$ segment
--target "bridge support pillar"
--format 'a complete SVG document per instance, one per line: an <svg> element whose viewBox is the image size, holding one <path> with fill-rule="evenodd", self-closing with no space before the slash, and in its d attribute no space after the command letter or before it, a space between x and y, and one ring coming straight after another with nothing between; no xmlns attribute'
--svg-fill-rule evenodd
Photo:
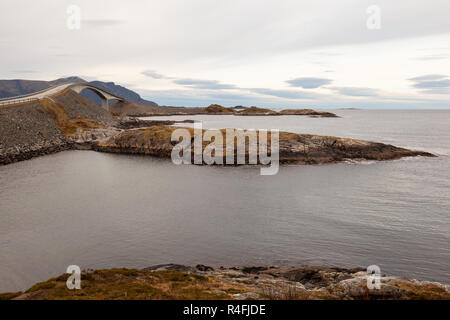
<svg viewBox="0 0 450 320"><path fill-rule="evenodd" d="M102 104L102 108L103 108L108 111L109 111L109 106L108 99L104 98L102 100L101 98Z"/></svg>

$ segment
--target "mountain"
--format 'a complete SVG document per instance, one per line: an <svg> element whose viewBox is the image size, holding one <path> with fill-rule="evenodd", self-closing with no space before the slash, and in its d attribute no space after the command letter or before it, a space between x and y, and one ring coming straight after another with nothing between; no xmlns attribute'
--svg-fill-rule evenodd
<svg viewBox="0 0 450 320"><path fill-rule="evenodd" d="M68 77L66 78L62 78L51 81L31 80L0 80L0 99L10 97L28 94L47 89L47 88L71 82L88 82L78 77ZM92 81L90 83L111 93L130 101L151 106L159 106L155 102L142 99L139 94L122 86L117 85L113 82ZM95 93L89 90L83 90L82 95L99 105L101 105L101 100Z"/></svg>
<svg viewBox="0 0 450 320"><path fill-rule="evenodd" d="M46 89L50 87L49 82L45 81L27 80L0 80L0 99L10 97L22 95L31 93L39 91Z"/></svg>

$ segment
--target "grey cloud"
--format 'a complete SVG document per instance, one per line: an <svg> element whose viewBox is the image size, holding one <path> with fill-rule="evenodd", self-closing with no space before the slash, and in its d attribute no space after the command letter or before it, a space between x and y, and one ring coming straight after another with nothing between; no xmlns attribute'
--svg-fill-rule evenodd
<svg viewBox="0 0 450 320"><path fill-rule="evenodd" d="M341 94L341 95L352 96L362 97L371 96L379 96L378 90L372 88L362 87L329 87L329 89L333 90Z"/></svg>
<svg viewBox="0 0 450 320"><path fill-rule="evenodd" d="M234 89L238 88L235 85L227 84L220 83L219 81L215 80L209 80L187 79L177 79L173 81L173 82L180 85L187 86L192 88L205 89Z"/></svg>
<svg viewBox="0 0 450 320"><path fill-rule="evenodd" d="M420 81L416 82L413 86L416 88L422 89L439 88L450 88L450 79L441 79L443 80L425 81Z"/></svg>
<svg viewBox="0 0 450 320"><path fill-rule="evenodd" d="M166 78L165 76L158 73L152 70L146 70L140 73L148 77L156 79L161 79Z"/></svg>
<svg viewBox="0 0 450 320"><path fill-rule="evenodd" d="M190 88L201 89L218 90L235 89L239 89L235 85L222 83L217 80L205 80L199 79L183 78L169 77L161 74L153 70L146 70L140 73L150 78L159 79L170 79L173 83L184 86Z"/></svg>
<svg viewBox="0 0 450 320"><path fill-rule="evenodd" d="M301 77L290 80L285 81L292 86L295 87L301 87L307 89L311 89L320 87L324 85L330 84L333 81L329 79L310 77Z"/></svg>
<svg viewBox="0 0 450 320"><path fill-rule="evenodd" d="M422 93L431 94L450 94L450 79L448 76L439 74L428 74L430 75L425 75L412 78L408 79L414 82L412 86L415 88L420 89Z"/></svg>
<svg viewBox="0 0 450 320"><path fill-rule="evenodd" d="M423 93L430 94L450 94L450 88L446 87L448 88L438 88L432 89L422 90Z"/></svg>
<svg viewBox="0 0 450 320"><path fill-rule="evenodd" d="M153 70L146 70L140 73L150 78L159 79L171 79L173 83L191 88L200 89L220 90L225 89L239 89L235 85L222 83L216 80L205 80L199 79L181 78L169 77L161 74Z"/></svg>
<svg viewBox="0 0 450 320"><path fill-rule="evenodd" d="M408 79L408 80L417 81L421 81L438 80L443 79L447 77L446 75L438 74L429 74L427 75L419 76Z"/></svg>

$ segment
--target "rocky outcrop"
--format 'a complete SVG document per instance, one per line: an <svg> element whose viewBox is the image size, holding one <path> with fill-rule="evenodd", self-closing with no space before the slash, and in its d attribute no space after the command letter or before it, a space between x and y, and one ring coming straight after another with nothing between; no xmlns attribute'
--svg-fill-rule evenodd
<svg viewBox="0 0 450 320"><path fill-rule="evenodd" d="M297 134L285 132L280 132L279 139L279 146L280 164L318 164L339 162L347 160L391 160L404 157L417 156L433 157L434 155L426 152L410 150L380 143L351 139L303 134ZM177 128L165 126L156 126L148 128L124 131L106 140L101 141L93 147L96 151L136 154L143 154L161 157L170 158L174 145L171 141L172 132ZM248 139L244 156L248 158ZM191 137L195 136L192 128L184 128L191 132ZM223 139L225 143L226 130L222 130ZM268 138L268 148L270 151L270 132ZM208 142L203 142L203 149L207 146ZM236 155L238 151L234 145L234 154ZM222 150L227 150L226 144ZM224 151L224 159L227 151Z"/></svg>
<svg viewBox="0 0 450 320"><path fill-rule="evenodd" d="M248 299L257 300L261 299L284 300L387 300L412 300L433 299L450 300L450 285L386 275L380 275L377 280L378 286L368 286L368 273L362 268L348 268L313 266L307 266L286 268L272 267L235 267L229 268L198 265L194 267L174 264L151 266L142 270L132 269L89 270L82 273L80 290L68 290L66 286L67 274L35 285L24 293L20 292L0 294L0 299L32 300L71 299L215 299L241 300Z"/></svg>
<svg viewBox="0 0 450 320"><path fill-rule="evenodd" d="M254 106L249 108L248 108L238 111L235 112L235 115L242 116L268 116L279 115L279 113L270 109L260 108Z"/></svg>
<svg viewBox="0 0 450 320"><path fill-rule="evenodd" d="M210 104L204 111L208 114L233 114L234 112L234 110L230 108L227 108L217 104Z"/></svg>
<svg viewBox="0 0 450 320"><path fill-rule="evenodd" d="M379 275L380 288L368 288L367 281L369 276L365 269L357 268L352 269L335 267L309 266L302 267L283 268L271 267L252 267L253 273L245 272L250 268L220 268L213 271L204 272L194 271L200 274L210 274L235 284L244 284L252 289L250 292L256 294L261 298L280 299L399 299L403 300L416 299L450 299L450 285L386 275Z"/></svg>
<svg viewBox="0 0 450 320"><path fill-rule="evenodd" d="M25 160L38 156L66 150L72 148L72 143L65 138L60 129L56 120L50 116L42 105L38 102L24 104L7 107L0 107L0 164L8 164L14 162Z"/></svg>
<svg viewBox="0 0 450 320"><path fill-rule="evenodd" d="M330 136L322 136L306 134L297 134L284 132L280 132L280 162L287 164L318 164L339 162L349 160L392 160L404 157L412 157L417 156L434 157L434 155L427 152L405 149L381 143L345 138L341 138Z"/></svg>
<svg viewBox="0 0 450 320"><path fill-rule="evenodd" d="M244 116L265 116L288 115L297 115L301 116L318 117L335 118L339 117L335 114L330 112L318 111L311 109L286 109L279 112L269 109L260 108L256 107L252 107L239 110L235 110L235 115Z"/></svg>
<svg viewBox="0 0 450 320"><path fill-rule="evenodd" d="M335 114L330 112L321 111L317 111L312 109L286 109L279 112L280 115L298 115L302 116L319 117L334 118L339 117Z"/></svg>

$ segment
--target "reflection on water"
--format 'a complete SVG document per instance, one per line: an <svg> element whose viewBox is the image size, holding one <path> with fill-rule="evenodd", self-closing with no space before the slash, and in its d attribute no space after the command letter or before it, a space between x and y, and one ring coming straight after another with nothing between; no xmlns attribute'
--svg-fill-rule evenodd
<svg viewBox="0 0 450 320"><path fill-rule="evenodd" d="M34 283L64 273L67 265L76 264L84 268L139 267L162 263L229 265L278 265L323 264L345 266L380 265L382 272L450 283L450 146L449 111L410 112L392 111L345 111L342 119L315 119L300 117L247 117L207 116L205 127L227 127L236 122L235 127L271 128L275 126L286 131L317 133L382 141L441 154L438 158L411 158L394 161L357 164L348 163L316 166L283 166L276 176L259 176L259 167L221 167L175 166L169 161L148 157L97 153L88 151L70 151L0 167L0 292L26 289Z"/></svg>

